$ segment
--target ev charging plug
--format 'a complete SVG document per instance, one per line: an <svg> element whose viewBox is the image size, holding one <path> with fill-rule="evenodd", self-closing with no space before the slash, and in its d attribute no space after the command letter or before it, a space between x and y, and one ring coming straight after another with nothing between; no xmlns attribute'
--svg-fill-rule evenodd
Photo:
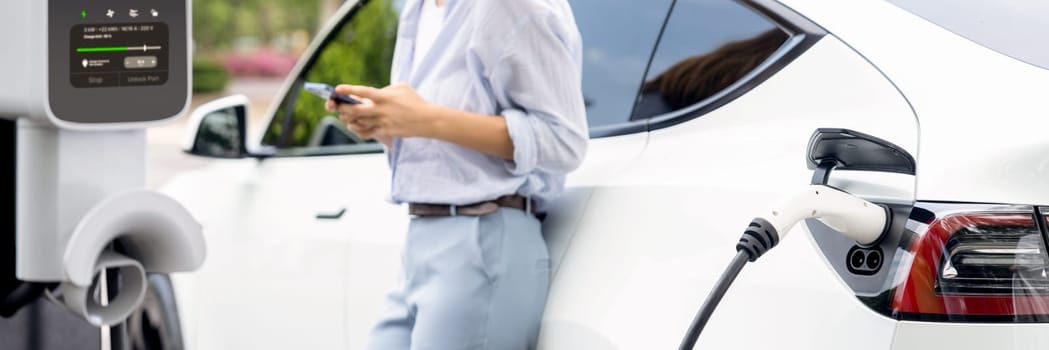
<svg viewBox="0 0 1049 350"><path fill-rule="evenodd" d="M774 207L752 221L736 245L737 254L716 284L693 321L679 349L684 350L693 348L699 336L713 312L731 284L747 262L756 260L769 250L777 245L796 224L806 219L818 219L843 235L863 245L871 245L879 242L891 226L891 211L887 208L826 185L819 184L809 186L784 200Z"/></svg>
<svg viewBox="0 0 1049 350"><path fill-rule="evenodd" d="M770 210L753 220L737 245L737 251L746 252L750 261L754 261L782 240L791 229L799 222L806 219L817 219L848 238L866 246L876 243L886 232L890 226L891 214L888 208L870 202L827 185L811 185L784 200Z"/></svg>
<svg viewBox="0 0 1049 350"><path fill-rule="evenodd" d="M905 149L883 139L854 130L835 128L820 128L815 131L809 141L806 161L808 169L813 170L812 184L752 221L736 246L737 254L715 285L694 320L681 344L680 349L692 349L710 316L731 284L747 262L756 260L775 245L800 221L811 218L819 220L838 232L864 246L876 245L884 236L889 235L893 216L888 208L872 203L827 185L831 172L837 170L868 171L903 174L913 176L917 173L915 158Z"/></svg>

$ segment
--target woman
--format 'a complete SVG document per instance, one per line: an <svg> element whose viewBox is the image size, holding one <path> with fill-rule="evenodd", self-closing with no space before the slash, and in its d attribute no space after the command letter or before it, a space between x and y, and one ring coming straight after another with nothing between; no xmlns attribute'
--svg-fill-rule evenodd
<svg viewBox="0 0 1049 350"><path fill-rule="evenodd" d="M549 283L549 260L536 215L563 189L565 174L577 168L585 154L588 136L581 86L581 39L567 0L409 0L401 17L390 86L381 89L340 84L336 92L356 96L364 102L359 105L328 103L354 133L384 143L392 170L391 197L396 203L409 203L410 226L402 256L402 283L388 294L386 308L370 338L371 349L522 349L534 347Z"/></svg>

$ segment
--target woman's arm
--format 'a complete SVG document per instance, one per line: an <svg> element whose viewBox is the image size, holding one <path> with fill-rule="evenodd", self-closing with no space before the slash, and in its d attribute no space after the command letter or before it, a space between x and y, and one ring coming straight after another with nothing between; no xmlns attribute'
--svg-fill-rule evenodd
<svg viewBox="0 0 1049 350"><path fill-rule="evenodd" d="M435 106L433 123L429 137L442 140L485 153L505 160L512 161L514 156L514 146L508 132L505 118L501 116L490 116L466 112L453 109Z"/></svg>
<svg viewBox="0 0 1049 350"><path fill-rule="evenodd" d="M507 160L507 170L517 176L539 171L564 174L578 167L586 153L588 139L587 124L581 86L581 45L577 30L562 18L547 10L538 10L533 14L518 20L506 37L489 38L490 42L477 42L478 47L487 48L486 65L493 68L486 74L496 101L502 108L497 116L477 114L433 105L426 102L408 84L397 84L381 89L361 86L341 85L335 89L339 93L362 97L361 105L342 105L338 107L343 120L358 134L367 138L422 137L442 140Z"/></svg>
<svg viewBox="0 0 1049 350"><path fill-rule="evenodd" d="M389 140L395 137L420 137L436 139L455 144L506 160L513 160L514 146L509 134L505 118L462 111L430 104L424 100L407 84L397 84L381 89L360 86L340 85L335 89L339 93L360 97L363 103L359 105L341 104L337 106L343 120L351 130L363 137Z"/></svg>

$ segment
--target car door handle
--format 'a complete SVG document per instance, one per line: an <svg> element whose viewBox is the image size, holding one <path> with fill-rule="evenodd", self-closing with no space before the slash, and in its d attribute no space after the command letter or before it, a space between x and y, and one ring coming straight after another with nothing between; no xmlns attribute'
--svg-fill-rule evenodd
<svg viewBox="0 0 1049 350"><path fill-rule="evenodd" d="M337 220L341 218L345 214L347 210L346 208L342 208L337 211L333 212L322 212L316 214L316 220Z"/></svg>

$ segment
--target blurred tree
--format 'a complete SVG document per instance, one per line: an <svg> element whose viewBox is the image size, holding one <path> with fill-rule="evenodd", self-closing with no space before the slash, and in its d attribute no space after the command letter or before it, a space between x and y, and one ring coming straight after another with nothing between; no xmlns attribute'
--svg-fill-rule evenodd
<svg viewBox="0 0 1049 350"><path fill-rule="evenodd" d="M205 93L220 92L224 90L229 80L229 75L225 68L218 62L204 58L194 58L192 74L193 72L192 91L195 93Z"/></svg>
<svg viewBox="0 0 1049 350"><path fill-rule="evenodd" d="M266 45L279 36L286 35L299 30L304 30L314 35L322 22L335 11L324 14L323 10L333 1L338 4L340 0L194 0L193 6L194 26L194 37L200 53L213 55L232 48L236 40L243 37L256 38Z"/></svg>
<svg viewBox="0 0 1049 350"><path fill-rule="evenodd" d="M234 9L230 1L208 0L195 0L193 6L193 15L194 19L193 34L199 52L207 52L222 47L228 47L236 34L234 30L230 30L235 26L234 19Z"/></svg>

